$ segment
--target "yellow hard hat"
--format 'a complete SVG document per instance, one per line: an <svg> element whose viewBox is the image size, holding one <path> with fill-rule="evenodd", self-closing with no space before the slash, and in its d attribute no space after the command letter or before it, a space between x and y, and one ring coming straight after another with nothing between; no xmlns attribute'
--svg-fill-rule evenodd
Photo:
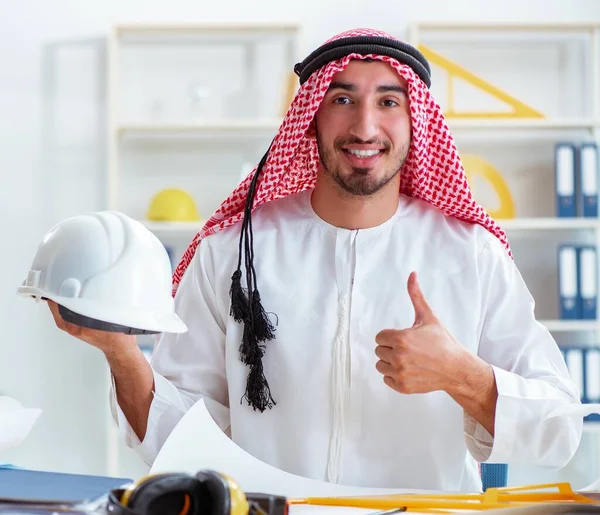
<svg viewBox="0 0 600 515"><path fill-rule="evenodd" d="M195 203L191 195L183 190L176 188L169 188L158 192L152 199L146 216L149 220L156 221L197 221L201 219L196 208Z"/></svg>

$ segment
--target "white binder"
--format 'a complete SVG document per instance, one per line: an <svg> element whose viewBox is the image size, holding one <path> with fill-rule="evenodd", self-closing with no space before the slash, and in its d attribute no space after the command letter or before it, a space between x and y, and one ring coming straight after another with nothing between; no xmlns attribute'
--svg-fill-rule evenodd
<svg viewBox="0 0 600 515"><path fill-rule="evenodd" d="M586 142L581 145L579 153L579 171L581 187L580 197L581 213L584 217L598 217L598 176L599 172L598 157L598 150L596 144L592 142Z"/></svg>
<svg viewBox="0 0 600 515"><path fill-rule="evenodd" d="M596 403L600 402L600 348L591 348L586 350L586 386L585 390L587 402Z"/></svg>
<svg viewBox="0 0 600 515"><path fill-rule="evenodd" d="M566 351L566 363L572 379L578 389L581 398L583 399L585 390L584 375L584 358L582 349L578 348L568 348Z"/></svg>
<svg viewBox="0 0 600 515"><path fill-rule="evenodd" d="M591 246L580 246L578 250L579 257L578 261L579 273L579 280L580 308L581 318L595 320L597 312L597 293L598 288L597 265L597 252L595 247Z"/></svg>
<svg viewBox="0 0 600 515"><path fill-rule="evenodd" d="M561 319L579 319L581 314L580 305L580 300L578 284L578 255L577 248L572 245L561 245L558 250L558 271L559 293L559 310Z"/></svg>

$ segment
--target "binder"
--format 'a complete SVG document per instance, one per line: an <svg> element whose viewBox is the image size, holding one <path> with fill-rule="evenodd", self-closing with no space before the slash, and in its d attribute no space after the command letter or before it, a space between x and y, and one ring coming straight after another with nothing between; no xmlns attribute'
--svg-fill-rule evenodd
<svg viewBox="0 0 600 515"><path fill-rule="evenodd" d="M584 350L577 347L571 347L566 350L566 364L572 379L580 394L581 401L584 402L586 397L585 390L585 369Z"/></svg>
<svg viewBox="0 0 600 515"><path fill-rule="evenodd" d="M599 172L598 155L598 149L595 142L585 142L580 147L577 162L578 175L580 179L580 196L581 214L585 217L598 217L598 203L599 199L598 190L598 176Z"/></svg>
<svg viewBox="0 0 600 515"><path fill-rule="evenodd" d="M132 479L75 474L60 473L23 469L0 469L0 501L9 501L15 503L84 503L96 500L107 494L111 489L120 488L132 482Z"/></svg>
<svg viewBox="0 0 600 515"><path fill-rule="evenodd" d="M585 397L586 401L590 403L600 403L600 348L586 348L585 372L586 370Z"/></svg>
<svg viewBox="0 0 600 515"><path fill-rule="evenodd" d="M559 310L561 319L571 319L569 320L579 319L581 315L580 302L580 298L578 292L578 277L577 254L577 248L572 245L560 245L558 251L558 270L559 278L558 282L559 288Z"/></svg>
<svg viewBox="0 0 600 515"><path fill-rule="evenodd" d="M577 217L576 189L576 149L574 144L569 142L560 142L555 145L555 177L557 217Z"/></svg>
<svg viewBox="0 0 600 515"><path fill-rule="evenodd" d="M597 252L595 246L579 246L577 250L578 252L578 275L579 283L578 287L579 295L580 314L582 319L596 319L597 307L598 285L597 262Z"/></svg>

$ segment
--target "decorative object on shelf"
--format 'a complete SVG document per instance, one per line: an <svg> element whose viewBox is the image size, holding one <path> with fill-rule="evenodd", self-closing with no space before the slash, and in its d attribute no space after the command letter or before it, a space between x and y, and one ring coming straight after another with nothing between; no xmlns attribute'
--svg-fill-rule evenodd
<svg viewBox="0 0 600 515"><path fill-rule="evenodd" d="M461 159L471 188L475 195L476 191L474 180L476 176L481 177L491 185L495 191L499 201L499 207L493 210L483 206L493 219L511 219L515 217L515 209L514 202L509 188L500 172L490 163L479 156L472 154L463 154Z"/></svg>
<svg viewBox="0 0 600 515"><path fill-rule="evenodd" d="M280 112L280 116L284 117L288 110L296 94L299 84L298 80L298 76L293 72L288 74L286 84L285 84L283 100Z"/></svg>
<svg viewBox="0 0 600 515"><path fill-rule="evenodd" d="M461 66L455 62L434 51L425 45L421 44L417 48L423 53L430 63L440 66L448 73L447 90L447 96L448 108L444 115L445 117L466 118L545 118L544 114L527 105L519 100ZM487 93L496 99L512 107L512 111L486 112L459 112L454 109L454 82L455 77L461 79L473 86Z"/></svg>
<svg viewBox="0 0 600 515"><path fill-rule="evenodd" d="M207 106L209 102L210 92L202 83L192 82L188 88L188 93L190 100L190 108L189 113L192 120L200 122L206 119Z"/></svg>
<svg viewBox="0 0 600 515"><path fill-rule="evenodd" d="M200 216L192 196L187 192L178 188L169 188L160 191L152 197L146 216L148 220L164 222L185 222L200 221Z"/></svg>

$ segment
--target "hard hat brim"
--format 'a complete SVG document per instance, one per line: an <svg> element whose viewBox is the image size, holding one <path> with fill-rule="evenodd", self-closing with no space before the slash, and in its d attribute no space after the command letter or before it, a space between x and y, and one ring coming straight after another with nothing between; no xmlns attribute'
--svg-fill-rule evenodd
<svg viewBox="0 0 600 515"><path fill-rule="evenodd" d="M164 333L185 333L188 329L185 323L174 313L160 314L130 307L100 305L92 301L79 298L64 297L45 292L41 289L29 286L20 286L17 290L17 294L24 297L42 298L51 300L78 314L94 319L133 328Z"/></svg>

